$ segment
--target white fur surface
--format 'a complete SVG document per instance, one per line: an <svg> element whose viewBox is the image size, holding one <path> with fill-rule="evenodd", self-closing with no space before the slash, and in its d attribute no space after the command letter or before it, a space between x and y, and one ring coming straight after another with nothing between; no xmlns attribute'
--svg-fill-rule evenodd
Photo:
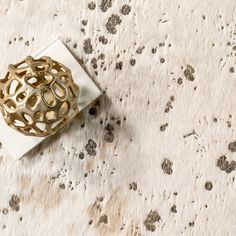
<svg viewBox="0 0 236 236"><path fill-rule="evenodd" d="M235 235L236 225L236 198L235 169L227 173L216 166L220 156L225 155L229 162L236 160L236 153L229 150L229 144L235 141L236 93L236 77L230 68L235 66L235 16L236 2L232 0L219 1L169 0L114 0L111 8L104 12L100 8L100 0L95 1L97 7L93 10L88 9L89 1L3 0L0 4L0 33L1 51L0 70L3 77L9 63L14 63L48 44L56 36L60 37L77 57L83 61L83 65L94 80L106 94L100 100L97 116L91 116L87 110L63 133L45 143L21 160L16 161L7 156L3 145L0 151L0 235L126 235L220 235ZM113 35L107 31L106 24L111 14L118 14L123 22L116 26L117 32ZM148 230L146 218L151 211L157 211L161 218L158 222L149 223L155 227L154 233ZM90 138L97 143L96 156L88 156L85 147ZM111 144L104 139L107 124L114 125L114 139ZM162 168L164 157L172 162L172 175L165 174ZM17 212L8 204L13 194L18 195L20 208ZM194 80L189 82L184 75L188 64L194 68ZM98 68L94 70L91 60L98 57L101 53L105 54L105 65L101 68L102 59L98 59ZM90 39L93 46L93 54L86 54L84 50L84 40ZM131 5L131 12L127 15L121 14L120 10L124 4ZM99 36L104 36L109 40L106 46L99 41ZM207 181L212 183L213 188L209 191L204 187ZM123 62L122 70L116 69L117 62ZM80 151L85 153L84 159L78 158ZM136 64L132 67L129 61L136 58ZM160 127L168 122L165 130L161 132ZM137 53L138 47L143 47L142 54ZM177 213L170 211L175 203ZM81 23L82 19L88 21L86 27ZM137 190L133 190L133 182L137 183ZM157 48L155 54L151 53L153 48ZM177 83L181 76L182 84ZM122 124L116 124L118 118ZM65 190L59 187L65 184Z"/></svg>

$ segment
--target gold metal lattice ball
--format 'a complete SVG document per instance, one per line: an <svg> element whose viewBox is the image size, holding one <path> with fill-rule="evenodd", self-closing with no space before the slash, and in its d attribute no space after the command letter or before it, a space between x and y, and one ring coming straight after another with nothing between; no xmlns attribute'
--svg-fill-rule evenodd
<svg viewBox="0 0 236 236"><path fill-rule="evenodd" d="M32 136L45 137L53 134L64 128L78 112L77 103L79 92L79 88L73 81L70 69L49 57L42 57L38 59L34 59L29 56L26 59L19 63L14 65L9 65L9 69L4 79L0 80L0 108L6 122L9 126L26 135Z"/></svg>

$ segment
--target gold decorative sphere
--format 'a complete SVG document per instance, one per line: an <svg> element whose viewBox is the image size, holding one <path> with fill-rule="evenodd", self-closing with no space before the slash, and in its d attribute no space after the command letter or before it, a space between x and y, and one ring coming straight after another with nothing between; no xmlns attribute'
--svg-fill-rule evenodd
<svg viewBox="0 0 236 236"><path fill-rule="evenodd" d="M45 137L56 133L64 128L74 117L78 112L77 104L79 92L79 88L73 81L70 69L49 57L42 57L38 59L33 59L30 55L26 59L15 65L9 65L8 71L4 79L0 80L0 109L7 124L16 130L26 135L32 136Z"/></svg>

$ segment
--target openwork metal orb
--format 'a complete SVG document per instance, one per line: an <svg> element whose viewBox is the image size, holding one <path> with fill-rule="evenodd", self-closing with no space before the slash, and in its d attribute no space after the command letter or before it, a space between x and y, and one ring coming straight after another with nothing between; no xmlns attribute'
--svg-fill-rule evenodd
<svg viewBox="0 0 236 236"><path fill-rule="evenodd" d="M64 128L78 112L77 103L79 92L79 88L73 81L70 69L49 57L42 57L38 59L34 59L29 56L26 59L19 63L14 65L9 65L8 71L4 79L0 80L0 108L6 122L9 126L26 135L32 136L45 137L53 134Z"/></svg>

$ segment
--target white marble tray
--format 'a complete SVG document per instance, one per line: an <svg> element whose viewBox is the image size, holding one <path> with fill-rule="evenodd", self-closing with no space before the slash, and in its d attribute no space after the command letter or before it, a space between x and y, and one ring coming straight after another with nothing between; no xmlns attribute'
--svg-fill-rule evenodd
<svg viewBox="0 0 236 236"><path fill-rule="evenodd" d="M71 69L72 75L75 82L77 84L80 86L80 96L78 100L78 104L80 112L82 110L101 95L101 92L91 79L79 64L74 57L62 42L58 39L56 39L46 47L46 48L35 54L35 57L49 56L65 65L66 66ZM45 138L34 137L26 136L22 134L7 126L1 114L0 116L0 140L7 151L14 159L19 159L45 139Z"/></svg>

